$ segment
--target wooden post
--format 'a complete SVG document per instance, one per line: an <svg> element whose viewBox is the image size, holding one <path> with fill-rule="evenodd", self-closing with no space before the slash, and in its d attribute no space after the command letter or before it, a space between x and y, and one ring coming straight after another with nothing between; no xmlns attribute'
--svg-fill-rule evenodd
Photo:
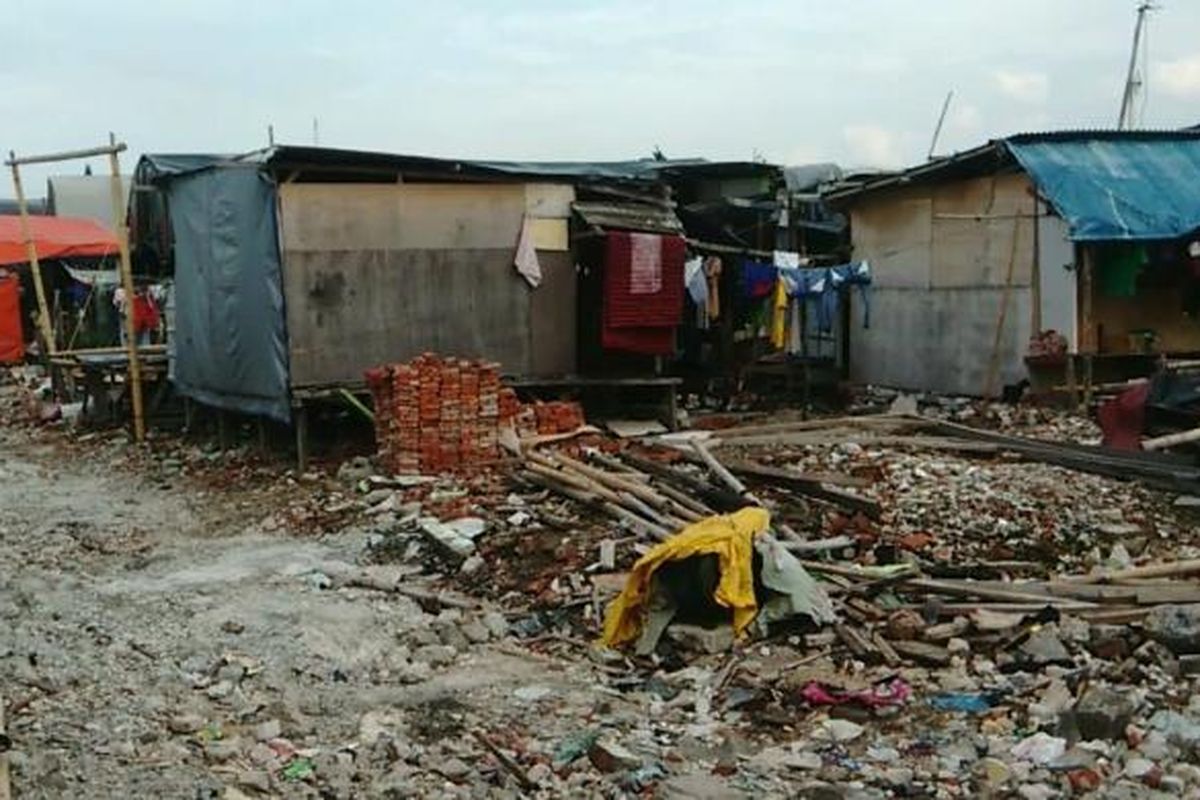
<svg viewBox="0 0 1200 800"><path fill-rule="evenodd" d="M1043 321L1042 306L1042 295L1040 283L1041 264L1040 259L1040 221L1041 201L1034 189L1033 239L1033 249L1031 271L1031 321L1032 335L1037 336L1042 332Z"/></svg>
<svg viewBox="0 0 1200 800"><path fill-rule="evenodd" d="M220 450L223 452L230 449L229 412L222 408L217 410L218 445Z"/></svg>
<svg viewBox="0 0 1200 800"><path fill-rule="evenodd" d="M294 421L296 440L297 460L298 470L301 474L307 470L309 458L309 429L308 408L302 403L298 403L294 408Z"/></svg>
<svg viewBox="0 0 1200 800"><path fill-rule="evenodd" d="M127 224L127 209L122 188L117 143L114 135L110 133L110 149L109 153L111 196L115 232L118 241L120 276L126 300L124 324L127 340L126 345L129 362L128 369L135 441L141 444L145 438L144 404L141 367L139 358L134 320L135 290L132 272Z"/></svg>
<svg viewBox="0 0 1200 800"><path fill-rule="evenodd" d="M48 356L55 354L57 347L54 337L47 300L34 238L31 231L27 204L20 175L19 166L15 154L10 150L10 163L17 202L22 236L25 241L27 256L29 261L39 312L38 326L43 336Z"/></svg>
<svg viewBox="0 0 1200 800"><path fill-rule="evenodd" d="M1079 275L1080 313L1078 337L1079 352L1094 353L1099 351L1099 342L1095 341L1095 327L1093 321L1094 263L1094 253L1091 247L1086 245L1080 245L1081 262Z"/></svg>
<svg viewBox="0 0 1200 800"><path fill-rule="evenodd" d="M1020 214L1014 217L1013 236L1007 268L1006 278L995 328L993 343L986 374L983 395L986 400L996 397L996 385L999 373L1004 331L1013 288L1020 227Z"/></svg>
<svg viewBox="0 0 1200 800"><path fill-rule="evenodd" d="M7 733L5 715L5 700L0 694L0 800L11 800L12 796L10 770L9 757L7 751Z"/></svg>
<svg viewBox="0 0 1200 800"><path fill-rule="evenodd" d="M1091 352L1084 355L1084 379L1083 402L1083 409L1086 414L1090 409L1093 396L1094 381L1093 374L1093 368L1094 356Z"/></svg>

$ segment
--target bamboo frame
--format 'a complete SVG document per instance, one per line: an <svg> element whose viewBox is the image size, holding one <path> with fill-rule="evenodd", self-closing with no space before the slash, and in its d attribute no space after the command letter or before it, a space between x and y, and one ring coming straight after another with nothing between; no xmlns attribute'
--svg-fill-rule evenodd
<svg viewBox="0 0 1200 800"><path fill-rule="evenodd" d="M6 165L11 168L25 242L39 307L39 326L46 341L48 356L67 355L58 353L50 318L36 247L30 229L27 204L20 177L20 165L49 163L108 155L110 167L110 179L114 226L118 242L120 278L128 304L124 318L130 387L135 442L142 443L145 437L144 403L140 360L133 317L134 291L127 225L127 210L121 186L119 154L128 148L110 132L108 145L92 148L18 158L11 150Z"/></svg>

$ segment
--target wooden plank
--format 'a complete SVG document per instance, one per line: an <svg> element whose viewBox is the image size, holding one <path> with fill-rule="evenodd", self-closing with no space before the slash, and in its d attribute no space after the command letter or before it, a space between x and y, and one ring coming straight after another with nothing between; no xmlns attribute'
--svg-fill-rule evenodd
<svg viewBox="0 0 1200 800"><path fill-rule="evenodd" d="M341 251L285 251L283 271L291 382L293 387L361 384L364 371L378 364L409 360L425 352L498 362L504 372L527 374L533 370L531 335L532 302L529 287L512 267L512 250L361 250Z"/></svg>

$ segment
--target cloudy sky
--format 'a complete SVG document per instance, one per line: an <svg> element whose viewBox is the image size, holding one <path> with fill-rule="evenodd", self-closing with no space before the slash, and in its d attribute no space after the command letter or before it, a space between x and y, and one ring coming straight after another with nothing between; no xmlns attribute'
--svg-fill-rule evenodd
<svg viewBox="0 0 1200 800"><path fill-rule="evenodd" d="M647 155L657 145L670 157L761 158L788 164L830 160L853 166L895 166L923 160L944 94L956 92L938 151L961 149L1005 133L1034 129L1113 126L1117 114L1134 21L1135 0L739 0L438 0L434 1L196 0L151 3L128 0L8 0L5 44L0 50L4 111L0 116L0 149L28 153L89 146L115 131L134 151L243 151L266 145L268 122L281 142L311 143L317 117L320 144L421 154L512 159L620 159ZM1149 25L1145 126L1170 127L1200 122L1200 1L1162 0ZM30 170L30 194L41 194L45 170ZM0 180L0 195L12 196L8 180Z"/></svg>

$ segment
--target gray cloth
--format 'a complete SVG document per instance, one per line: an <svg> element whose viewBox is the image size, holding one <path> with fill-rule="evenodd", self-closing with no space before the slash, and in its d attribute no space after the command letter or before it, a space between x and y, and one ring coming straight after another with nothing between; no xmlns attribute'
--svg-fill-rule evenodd
<svg viewBox="0 0 1200 800"><path fill-rule="evenodd" d="M274 188L269 178L253 166L209 169L177 176L166 186L175 244L175 381L179 392L210 406L290 422L288 367Z"/></svg>

